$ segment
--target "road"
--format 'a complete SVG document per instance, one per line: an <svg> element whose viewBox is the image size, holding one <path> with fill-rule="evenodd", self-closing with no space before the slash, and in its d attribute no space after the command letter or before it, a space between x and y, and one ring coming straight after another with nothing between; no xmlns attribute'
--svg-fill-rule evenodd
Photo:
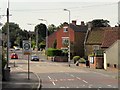
<svg viewBox="0 0 120 90"><path fill-rule="evenodd" d="M48 60L46 60L45 56L44 56L40 54L39 53L40 61L30 61L30 71L36 74L39 80L40 79L42 83L42 88L118 88L118 79L116 78L117 74L115 74L116 76L112 73L105 72L104 70L100 70L100 72L98 71L92 70L81 68L78 67L73 64L71 64L71 67L68 67L68 63L53 62ZM22 70L27 72L28 68L27 67L28 59L27 61L27 56L22 55L21 51L16 52L19 54L20 59L16 60L10 60L10 62L16 61L15 62L16 68L19 72L20 71Z"/></svg>

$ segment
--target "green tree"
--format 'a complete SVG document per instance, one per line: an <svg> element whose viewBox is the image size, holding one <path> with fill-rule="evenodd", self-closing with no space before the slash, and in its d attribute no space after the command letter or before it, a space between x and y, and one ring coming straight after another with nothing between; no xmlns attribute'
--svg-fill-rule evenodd
<svg viewBox="0 0 120 90"><path fill-rule="evenodd" d="M49 35L53 33L57 28L54 24L52 24L48 26Z"/></svg>
<svg viewBox="0 0 120 90"><path fill-rule="evenodd" d="M35 40L32 40L31 42L31 46L34 50L36 45L36 44Z"/></svg>
<svg viewBox="0 0 120 90"><path fill-rule="evenodd" d="M19 25L13 22L10 22L9 24L9 28L10 36L9 34L10 37L11 47L15 45L17 45L21 47L22 47L22 43L21 45L23 39L28 39L29 37L29 32L26 30L24 30L20 29ZM5 23L5 24L2 28L2 33L5 35L7 35L7 23ZM5 38L3 46L4 45L6 45L7 40Z"/></svg>
<svg viewBox="0 0 120 90"><path fill-rule="evenodd" d="M109 27L110 25L109 26L109 21L107 20L100 19L96 19L91 22L94 28L95 27Z"/></svg>
<svg viewBox="0 0 120 90"><path fill-rule="evenodd" d="M35 35L37 30L38 30L38 42L45 41L46 33L47 28L45 24L39 23L41 24L39 24L35 26L35 31L34 29Z"/></svg>

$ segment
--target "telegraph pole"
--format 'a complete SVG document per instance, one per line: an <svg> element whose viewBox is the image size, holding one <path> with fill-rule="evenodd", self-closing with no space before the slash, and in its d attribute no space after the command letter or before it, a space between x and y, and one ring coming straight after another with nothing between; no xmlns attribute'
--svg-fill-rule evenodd
<svg viewBox="0 0 120 90"><path fill-rule="evenodd" d="M8 4L7 13L7 69L9 65L9 0L8 0Z"/></svg>

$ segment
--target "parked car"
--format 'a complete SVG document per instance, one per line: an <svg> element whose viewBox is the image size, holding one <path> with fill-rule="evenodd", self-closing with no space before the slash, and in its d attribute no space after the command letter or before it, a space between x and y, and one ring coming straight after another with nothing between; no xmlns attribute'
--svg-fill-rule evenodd
<svg viewBox="0 0 120 90"><path fill-rule="evenodd" d="M16 53L12 53L11 55L11 59L18 59L18 55Z"/></svg>
<svg viewBox="0 0 120 90"><path fill-rule="evenodd" d="M37 55L33 55L31 58L31 61L39 61L39 57Z"/></svg>

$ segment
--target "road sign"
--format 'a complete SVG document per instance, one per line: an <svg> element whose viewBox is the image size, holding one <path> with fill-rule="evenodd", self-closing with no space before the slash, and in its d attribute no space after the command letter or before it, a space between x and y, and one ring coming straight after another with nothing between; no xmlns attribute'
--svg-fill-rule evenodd
<svg viewBox="0 0 120 90"><path fill-rule="evenodd" d="M23 51L24 55L30 55L31 53L31 41L27 40L24 40L23 43Z"/></svg>

